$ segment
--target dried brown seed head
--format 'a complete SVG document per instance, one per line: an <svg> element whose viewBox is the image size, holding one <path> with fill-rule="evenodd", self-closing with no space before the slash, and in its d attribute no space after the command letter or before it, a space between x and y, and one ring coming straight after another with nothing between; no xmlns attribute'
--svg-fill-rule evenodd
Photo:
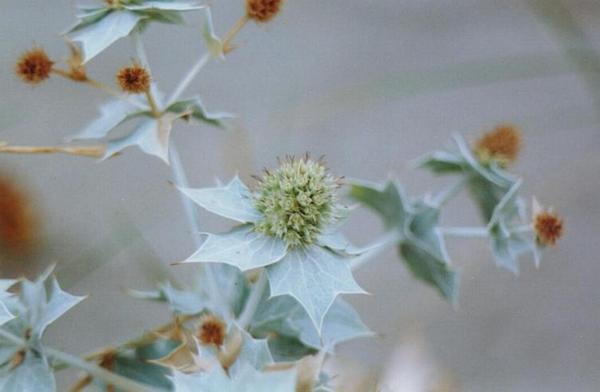
<svg viewBox="0 0 600 392"><path fill-rule="evenodd" d="M246 11L248 18L260 23L264 23L268 22L272 19L279 13L284 1L282 0L246 0Z"/></svg>
<svg viewBox="0 0 600 392"><path fill-rule="evenodd" d="M533 223L534 229L538 243L544 246L551 246L556 244L563 234L564 230L562 218L554 212L549 210L542 210L534 216L534 221Z"/></svg>
<svg viewBox="0 0 600 392"><path fill-rule="evenodd" d="M208 314L203 316L200 320L200 324L197 335L198 338L202 344L208 345L212 344L218 347L223 345L226 334L226 326L224 322L218 317L212 314Z"/></svg>
<svg viewBox="0 0 600 392"><path fill-rule="evenodd" d="M131 66L122 68L116 75L117 81L122 90L128 93L143 93L149 90L151 81L151 77L149 73L145 68L138 64L134 64Z"/></svg>
<svg viewBox="0 0 600 392"><path fill-rule="evenodd" d="M54 62L50 59L44 50L40 48L35 48L24 53L19 59L16 65L15 70L18 76L26 83L35 85L40 83L49 78L51 73Z"/></svg>
<svg viewBox="0 0 600 392"><path fill-rule="evenodd" d="M521 132L515 126L508 124L501 124L492 131L483 135L477 142L474 149L477 156L482 163L486 163L494 162L504 167L515 161L521 149Z"/></svg>

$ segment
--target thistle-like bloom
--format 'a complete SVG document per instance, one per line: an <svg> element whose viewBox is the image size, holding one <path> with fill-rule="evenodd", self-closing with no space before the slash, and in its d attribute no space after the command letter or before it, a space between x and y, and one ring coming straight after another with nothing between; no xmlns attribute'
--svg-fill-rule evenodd
<svg viewBox="0 0 600 392"><path fill-rule="evenodd" d="M480 162L487 164L492 162L497 163L500 167L505 167L514 162L518 156L521 149L521 133L515 126L508 124L501 124L492 131L483 135L476 143L474 150Z"/></svg>
<svg viewBox="0 0 600 392"><path fill-rule="evenodd" d="M312 244L325 226L331 223L334 212L337 208L335 202L335 191L338 186L338 180L328 173L322 162L313 161L306 157L302 159L289 158L282 162L279 168L274 171L266 171L256 191L255 202L256 209L263 214L263 219L257 223L255 228L257 232L282 239L291 247Z"/></svg>
<svg viewBox="0 0 600 392"><path fill-rule="evenodd" d="M24 53L17 62L15 69L16 74L26 83L34 85L38 84L46 80L50 77L54 63L48 56L44 50L40 48L35 48Z"/></svg>
<svg viewBox="0 0 600 392"><path fill-rule="evenodd" d="M328 172L322 162L305 157L301 159L285 159L277 170L267 170L253 193L237 177L224 187L197 189L180 189L201 207L242 224L228 232L220 234L210 234L198 250L184 262L215 262L228 264L245 271L265 267L270 287L271 296L289 295L295 298L306 310L316 328L320 331L325 315L338 295L344 293L364 293L352 276L349 259L361 252L350 244L336 229L342 217L341 208L336 202L335 192L338 186L338 180Z"/></svg>
<svg viewBox="0 0 600 392"><path fill-rule="evenodd" d="M197 336L199 340L202 344L209 345L214 345L218 347L222 346L225 339L226 333L226 326L224 322L218 317L212 314L205 314L200 320L200 324L198 330Z"/></svg>
<svg viewBox="0 0 600 392"><path fill-rule="evenodd" d="M535 214L533 225L537 241L541 246L553 246L562 236L564 231L562 218L552 210L542 210Z"/></svg>
<svg viewBox="0 0 600 392"><path fill-rule="evenodd" d="M149 72L145 68L138 64L134 64L128 67L125 67L119 70L116 76L117 81L120 87L124 92L137 94L146 92L149 90L151 82L151 77Z"/></svg>
<svg viewBox="0 0 600 392"><path fill-rule="evenodd" d="M282 0L246 0L246 11L248 18L253 20L259 23L265 23L271 20L279 13L284 1Z"/></svg>

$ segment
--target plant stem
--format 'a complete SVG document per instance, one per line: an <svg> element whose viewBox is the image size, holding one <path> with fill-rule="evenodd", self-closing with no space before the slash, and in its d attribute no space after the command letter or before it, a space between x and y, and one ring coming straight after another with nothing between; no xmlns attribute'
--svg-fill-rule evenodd
<svg viewBox="0 0 600 392"><path fill-rule="evenodd" d="M264 270L260 272L260 276L258 280L253 287L248 299L242 312L238 318L238 323L241 328L245 329L250 323L260 303L260 301L267 287L267 274Z"/></svg>
<svg viewBox="0 0 600 392"><path fill-rule="evenodd" d="M71 366L80 369L93 376L104 381L108 384L128 392L134 392L165 391L163 390L140 384L136 382L107 370L84 360L76 356L50 348L46 348L45 353L50 357L54 359L70 365Z"/></svg>
<svg viewBox="0 0 600 392"><path fill-rule="evenodd" d="M534 229L532 224L524 224L526 225L522 225L511 228L510 231L513 233L529 233L533 231Z"/></svg>
<svg viewBox="0 0 600 392"><path fill-rule="evenodd" d="M351 265L352 270L355 270L365 265L369 262L374 258L384 252L389 246L397 243L401 237L397 232L393 231L387 233L367 247L368 250L358 256L352 260Z"/></svg>
<svg viewBox="0 0 600 392"><path fill-rule="evenodd" d="M143 66L151 73L150 63L149 63L143 43L141 39L141 36L137 28L133 30L132 37L133 43L138 57Z"/></svg>
<svg viewBox="0 0 600 392"><path fill-rule="evenodd" d="M168 106L175 102L189 86L198 74L210 60L211 56L209 52L207 52L200 57L193 65L177 86L166 102ZM231 40L236 36L249 20L246 15L241 18L238 21L228 32L222 42L223 50L224 54L231 50L229 47Z"/></svg>
<svg viewBox="0 0 600 392"><path fill-rule="evenodd" d="M216 284L216 280L214 270L214 266L210 263L203 264L205 275L209 289L209 295L212 301L225 313L225 317L231 318L231 309L223 302L219 287ZM180 198L184 207L188 223L191 229L195 244L198 248L202 245L203 241L200 234L199 219L196 208L191 200L182 193L180 193ZM170 166L177 186L187 188L189 186L185 170L181 162L179 154L175 144L171 141L170 150Z"/></svg>
<svg viewBox="0 0 600 392"><path fill-rule="evenodd" d="M453 185L447 189L436 196L433 201L437 207L441 207L455 197L464 187L468 180L468 177L463 177Z"/></svg>
<svg viewBox="0 0 600 392"><path fill-rule="evenodd" d="M145 93L146 98L149 105L151 109L152 115L156 118L160 118L162 114L161 115L161 110L159 109L155 99L151 91L151 89L148 89Z"/></svg>
<svg viewBox="0 0 600 392"><path fill-rule="evenodd" d="M86 84L90 86L100 90L114 97L124 101L142 110L147 110L148 108L142 104L131 99L126 95L120 92L101 82L95 80L88 77L84 80L78 81L77 82ZM69 72L58 68L53 68L52 71L53 73L62 77L69 80L74 81L71 77Z"/></svg>
<svg viewBox="0 0 600 392"><path fill-rule="evenodd" d="M170 96L167 101L167 106L168 106L175 102L183 93L186 90L197 75L204 67L210 59L210 53L207 52L201 56L184 77L177 86L173 92Z"/></svg>
<svg viewBox="0 0 600 392"><path fill-rule="evenodd" d="M457 237L487 237L489 234L489 230L485 227L441 227L439 229L442 234L445 235Z"/></svg>
<svg viewBox="0 0 600 392"><path fill-rule="evenodd" d="M249 19L248 15L246 14L239 19L236 23L226 34L222 42L223 52L225 54L233 50L231 43L232 41L247 23Z"/></svg>
<svg viewBox="0 0 600 392"><path fill-rule="evenodd" d="M70 155L81 156L95 158L100 158L104 156L105 150L105 146L100 145L98 146L64 147L56 146L12 146L0 143L0 153L27 154L43 154L60 153Z"/></svg>
<svg viewBox="0 0 600 392"><path fill-rule="evenodd" d="M104 381L109 384L128 392L136 392L163 391L162 389L158 389L148 386L144 386L136 382L124 377L111 372L98 366L88 362L76 356L50 348L44 348L44 353L49 357L59 361L72 367L80 369L93 376ZM0 328L0 337L1 337L20 347L28 347L27 341L5 330Z"/></svg>

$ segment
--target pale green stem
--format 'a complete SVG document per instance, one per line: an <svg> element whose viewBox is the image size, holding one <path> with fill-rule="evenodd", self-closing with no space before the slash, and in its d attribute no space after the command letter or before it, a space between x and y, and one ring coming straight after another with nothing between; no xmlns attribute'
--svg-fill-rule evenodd
<svg viewBox="0 0 600 392"><path fill-rule="evenodd" d="M143 43L141 39L141 36L138 30L139 29L135 29L132 34L132 38L135 49L138 57L142 65L151 73L150 63L149 63Z"/></svg>
<svg viewBox="0 0 600 392"><path fill-rule="evenodd" d="M243 310L238 319L238 325L245 330L252 320L267 287L267 273L263 270L260 274L259 278L252 288L252 290Z"/></svg>
<svg viewBox="0 0 600 392"><path fill-rule="evenodd" d="M117 374L111 372L92 363L86 361L76 356L50 348L44 348L44 352L48 357L61 362L71 367L80 369L94 377L102 380L108 384L113 386L121 390L129 392L162 392L165 390L143 385ZM29 346L25 340L11 333L4 329L0 329L0 336L14 344L21 347Z"/></svg>
<svg viewBox="0 0 600 392"><path fill-rule="evenodd" d="M527 225L522 225L511 228L510 231L513 233L528 233L533 232L534 229L532 224L525 224Z"/></svg>
<svg viewBox="0 0 600 392"><path fill-rule="evenodd" d="M210 263L204 263L203 268L209 291L209 295L212 301L225 313L225 317L231 318L231 309L223 302L223 298L217 285L214 270L214 266ZM203 242L199 225L199 218L196 207L189 198L180 192L180 198L184 207L188 223L191 229L194 240L197 247L201 246ZM177 149L175 144L172 141L170 147L170 166L177 186L185 188L189 187L188 180Z"/></svg>
<svg viewBox="0 0 600 392"><path fill-rule="evenodd" d="M368 250L356 257L352 260L351 265L352 270L355 270L365 265L372 260L377 256L381 255L390 245L395 245L400 239L400 235L396 231L392 231L387 233L377 240L372 243L372 245L368 246Z"/></svg>
<svg viewBox="0 0 600 392"><path fill-rule="evenodd" d="M195 78L200 71L201 71L211 58L210 53L206 53L201 56L184 77L167 100L167 106L168 106L175 102L183 93L189 86Z"/></svg>
<svg viewBox="0 0 600 392"><path fill-rule="evenodd" d="M455 197L464 187L468 180L467 176L460 179L460 180L450 187L436 196L433 201L437 207L441 207Z"/></svg>
<svg viewBox="0 0 600 392"><path fill-rule="evenodd" d="M489 230L485 227L442 227L438 229L444 235L458 237L487 237L489 234Z"/></svg>

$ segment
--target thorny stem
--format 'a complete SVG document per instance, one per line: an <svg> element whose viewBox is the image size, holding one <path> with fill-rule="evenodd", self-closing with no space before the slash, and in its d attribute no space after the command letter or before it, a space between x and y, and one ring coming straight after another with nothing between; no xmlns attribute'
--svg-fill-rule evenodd
<svg viewBox="0 0 600 392"><path fill-rule="evenodd" d="M231 310L223 301L223 297L220 293L220 289L216 284L216 278L213 264L209 263L204 263L203 269L209 289L209 296L225 314L225 318L231 318ZM189 226L190 226L195 243L197 247L201 246L203 242L199 225L199 218L195 207L191 200L182 193L180 193L180 198L184 207ZM171 141L170 150L170 166L177 186L187 188L189 186L185 170L182 164L175 144Z"/></svg>
<svg viewBox="0 0 600 392"><path fill-rule="evenodd" d="M104 381L109 384L128 392L134 392L163 391L162 389L158 389L142 385L129 379L116 374L86 361L76 356L50 348L45 348L44 352L48 357L66 364L72 367L80 369L93 376ZM1 337L20 347L28 347L28 342L4 329L0 329L0 337Z"/></svg>
<svg viewBox="0 0 600 392"><path fill-rule="evenodd" d="M253 287L249 297L245 305L243 310L238 319L238 324L242 329L246 329L252 320L253 317L257 310L264 293L267 287L267 274L264 270L260 273L260 277Z"/></svg>
<svg viewBox="0 0 600 392"><path fill-rule="evenodd" d="M105 146L100 145L96 146L63 147L59 146L12 146L5 144L7 143L0 142L0 153L27 154L43 154L60 153L70 155L81 156L95 158L100 158L104 156L105 152Z"/></svg>

